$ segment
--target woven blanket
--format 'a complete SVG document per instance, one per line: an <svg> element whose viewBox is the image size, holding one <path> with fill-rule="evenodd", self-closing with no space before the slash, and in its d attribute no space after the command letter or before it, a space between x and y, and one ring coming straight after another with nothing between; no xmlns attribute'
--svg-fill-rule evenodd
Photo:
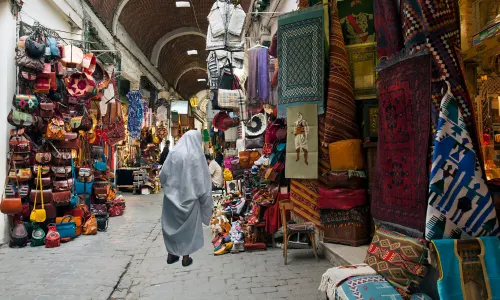
<svg viewBox="0 0 500 300"><path fill-rule="evenodd" d="M352 226L361 227L363 224L364 216L369 213L369 209L368 205L363 207L358 207L347 210L320 209L320 218L322 223L324 227L329 228L335 228L348 226Z"/></svg>
<svg viewBox="0 0 500 300"><path fill-rule="evenodd" d="M426 208L427 204L428 166L427 154L429 146L430 122L429 114L430 108L431 65L429 55L419 54L396 62L383 68L379 73L378 89L379 109L379 135L377 157L374 177L378 181L373 186L374 191L372 199L372 216L377 219L398 224L424 232Z"/></svg>
<svg viewBox="0 0 500 300"><path fill-rule="evenodd" d="M136 90L135 91L131 91L127 94L128 102L128 124L127 128L129 132L130 137L134 139L139 139L141 135L141 127L143 119L143 109L141 101L142 95L140 91Z"/></svg>
<svg viewBox="0 0 500 300"><path fill-rule="evenodd" d="M470 236L493 235L500 235L500 230L493 202L483 176L476 153L473 148L467 126L453 94L449 90L441 102L441 110L436 137L434 141L434 151L429 190L429 206L427 214L426 239L430 240L448 238L460 239L463 234Z"/></svg>
<svg viewBox="0 0 500 300"><path fill-rule="evenodd" d="M290 186L290 201L294 203L294 207L292 211L298 216L306 221L311 222L318 226L321 226L320 215L317 203L319 196L319 188L322 184L317 180L310 180L292 179Z"/></svg>
<svg viewBox="0 0 500 300"><path fill-rule="evenodd" d="M404 46L401 26L401 22L397 3L395 2L400 0L374 0L374 14L376 35L378 58L386 57L390 58L399 53Z"/></svg>
<svg viewBox="0 0 500 300"><path fill-rule="evenodd" d="M359 129L356 120L356 107L354 97L350 67L346 51L337 9L332 12L331 24L330 49L330 70L328 92L326 116L325 133L324 140L319 140L325 145L336 141L350 139L355 139L359 137Z"/></svg>
<svg viewBox="0 0 500 300"><path fill-rule="evenodd" d="M328 269L322 276L322 280L318 289L319 290L326 293L329 299L335 299L336 295L336 290L339 285L349 278L357 276L366 275L376 275L376 271L372 269L372 268L365 264L356 264L358 265L341 266Z"/></svg>
<svg viewBox="0 0 500 300"><path fill-rule="evenodd" d="M475 150L480 143L478 139L472 101L467 91L460 61L460 26L458 1L454 0L428 1L424 0L402 0L402 19L404 43L407 51L417 51L427 48L432 54L432 115L433 135L435 135L439 114L440 103L442 99L442 90L446 88L446 81L451 84L452 92L458 102L466 123L469 128Z"/></svg>
<svg viewBox="0 0 500 300"><path fill-rule="evenodd" d="M325 53L324 22L324 11L322 6L318 6L300 10L282 15L278 19L278 57L279 61L278 88L278 117L282 118L286 118L286 108L291 106L309 103L318 105L318 114L324 114L324 57Z"/></svg>

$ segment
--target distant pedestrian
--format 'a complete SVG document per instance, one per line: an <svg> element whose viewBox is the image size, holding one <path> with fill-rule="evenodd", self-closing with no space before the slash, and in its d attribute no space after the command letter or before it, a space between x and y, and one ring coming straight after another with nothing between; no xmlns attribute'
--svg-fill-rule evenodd
<svg viewBox="0 0 500 300"><path fill-rule="evenodd" d="M190 255L203 247L204 242L202 224L209 225L212 214L213 206L211 191L211 179L208 167L202 149L202 138L199 131L192 130L184 134L169 154L160 173L160 181L163 187L164 196L161 222L162 226L164 241L168 253L167 264L176 263L183 255L182 265L186 267L192 264L193 260Z"/></svg>
<svg viewBox="0 0 500 300"><path fill-rule="evenodd" d="M222 167L223 165L224 157L221 151L219 151L221 150L217 151L216 155L215 160L219 165L220 166Z"/></svg>
<svg viewBox="0 0 500 300"><path fill-rule="evenodd" d="M212 183L212 190L216 190L221 189L224 185L224 181L222 168L221 167L210 155L206 154L205 156L207 162Z"/></svg>
<svg viewBox="0 0 500 300"><path fill-rule="evenodd" d="M170 141L171 140L167 140L162 152L160 156L160 160L159 162L160 166L164 166L163 165L167 158L169 153Z"/></svg>

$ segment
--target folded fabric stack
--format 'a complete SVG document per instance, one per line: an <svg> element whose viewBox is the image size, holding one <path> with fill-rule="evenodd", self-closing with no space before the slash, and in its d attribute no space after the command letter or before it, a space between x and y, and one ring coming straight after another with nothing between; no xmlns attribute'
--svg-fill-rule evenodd
<svg viewBox="0 0 500 300"><path fill-rule="evenodd" d="M320 216L325 234L324 241L329 242L348 244L355 247L369 242L369 223L370 225L368 198L366 188L366 176L364 170L364 161L362 151L362 144L361 140L344 140L332 143L329 146L330 161L331 171L322 175L327 184L327 188L320 188L319 193L318 206L320 209Z"/></svg>

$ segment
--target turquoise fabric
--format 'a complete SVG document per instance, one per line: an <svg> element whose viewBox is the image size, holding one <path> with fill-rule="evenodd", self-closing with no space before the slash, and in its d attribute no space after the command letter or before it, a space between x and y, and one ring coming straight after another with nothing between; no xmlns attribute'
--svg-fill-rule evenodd
<svg viewBox="0 0 500 300"><path fill-rule="evenodd" d="M488 281L490 286L492 299L500 299L500 240L496 237L489 236L491 237L480 237L480 243L482 243L483 249L483 253L485 253L484 262L486 269L488 277Z"/></svg>

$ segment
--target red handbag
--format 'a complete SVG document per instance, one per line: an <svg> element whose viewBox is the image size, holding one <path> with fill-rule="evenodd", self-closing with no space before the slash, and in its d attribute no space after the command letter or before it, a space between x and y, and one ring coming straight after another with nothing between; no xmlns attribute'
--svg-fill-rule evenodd
<svg viewBox="0 0 500 300"><path fill-rule="evenodd" d="M120 206L116 204L113 204L108 210L109 215L110 217L121 216L123 213L123 208Z"/></svg>
<svg viewBox="0 0 500 300"><path fill-rule="evenodd" d="M333 189L319 188L318 208L323 209L329 209L348 210L357 207L362 206L368 203L367 193L365 189L352 190L348 189Z"/></svg>

